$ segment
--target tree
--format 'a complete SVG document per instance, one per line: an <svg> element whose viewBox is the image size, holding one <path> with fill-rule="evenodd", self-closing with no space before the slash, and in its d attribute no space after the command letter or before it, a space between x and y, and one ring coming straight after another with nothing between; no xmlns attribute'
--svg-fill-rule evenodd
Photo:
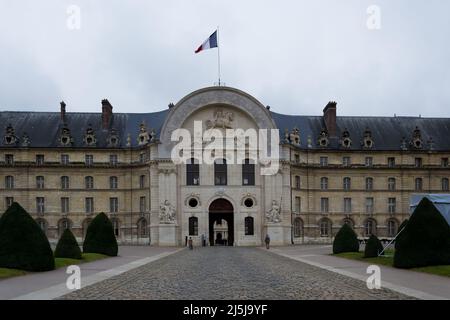
<svg viewBox="0 0 450 320"><path fill-rule="evenodd" d="M333 252L334 254L346 252L359 252L359 242L356 234L352 228L348 224L344 223L344 224L338 232L335 237L333 244Z"/></svg>
<svg viewBox="0 0 450 320"><path fill-rule="evenodd" d="M400 225L398 229L398 230L395 241L394 248L397 249L397 244L404 233L402 232L405 230L403 230L406 226L408 222L408 219L405 219Z"/></svg>
<svg viewBox="0 0 450 320"><path fill-rule="evenodd" d="M364 258L378 257L379 253L381 253L383 249L383 244L382 246L381 242L375 235L371 235L366 245L364 254Z"/></svg>
<svg viewBox="0 0 450 320"><path fill-rule="evenodd" d="M82 257L80 248L73 234L70 229L65 229L62 235L57 244L55 251L54 256L60 258L64 258L81 259Z"/></svg>
<svg viewBox="0 0 450 320"><path fill-rule="evenodd" d="M397 242L396 249L394 256L394 266L400 268L408 268L438 265L450 265L450 227L445 219L431 201L427 198L423 198L411 216L405 228Z"/></svg>
<svg viewBox="0 0 450 320"><path fill-rule="evenodd" d="M14 202L6 211L0 219L0 267L19 269L29 271L46 271L55 269L53 254L48 239L37 223L33 219L18 203Z"/></svg>
<svg viewBox="0 0 450 320"><path fill-rule="evenodd" d="M92 221L89 225L86 234L85 240L83 244L83 252L97 253L104 254L110 256L117 256L118 246L116 238L114 232L112 224L109 218L102 212L97 215Z"/></svg>

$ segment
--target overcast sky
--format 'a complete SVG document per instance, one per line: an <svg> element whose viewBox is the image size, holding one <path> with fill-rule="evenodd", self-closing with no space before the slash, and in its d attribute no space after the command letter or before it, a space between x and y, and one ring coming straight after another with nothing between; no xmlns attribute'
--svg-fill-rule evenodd
<svg viewBox="0 0 450 320"><path fill-rule="evenodd" d="M329 100L338 101L338 115L396 115L450 116L450 1L446 0L312 0L308 1L216 0L115 0L39 0L0 0L0 110L58 111L60 100L66 101L68 111L100 112L102 98L108 98L116 112L150 112L165 109L170 101L175 103L188 93L217 82L217 48L194 55L194 50L219 26L222 79L227 85L246 91L276 112L296 114L318 115ZM70 4L80 7L80 29L69 30L67 23L73 26L73 14L66 13ZM368 14L367 10L372 4L380 8L380 21L375 14ZM368 29L368 18L372 28L379 21L381 29Z"/></svg>

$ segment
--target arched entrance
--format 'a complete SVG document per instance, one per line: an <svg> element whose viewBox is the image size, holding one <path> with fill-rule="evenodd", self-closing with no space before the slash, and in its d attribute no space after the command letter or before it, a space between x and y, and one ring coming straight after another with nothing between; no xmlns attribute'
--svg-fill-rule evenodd
<svg viewBox="0 0 450 320"><path fill-rule="evenodd" d="M212 202L209 207L209 240L211 246L218 245L227 245L232 246L234 242L234 212L232 204L228 200L221 198L222 199L217 199Z"/></svg>

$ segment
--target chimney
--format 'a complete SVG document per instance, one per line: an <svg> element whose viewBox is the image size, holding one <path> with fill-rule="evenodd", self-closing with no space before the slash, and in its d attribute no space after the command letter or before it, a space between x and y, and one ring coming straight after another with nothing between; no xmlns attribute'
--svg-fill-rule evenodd
<svg viewBox="0 0 450 320"><path fill-rule="evenodd" d="M104 129L108 129L112 118L112 108L113 108L109 101L107 99L103 99L102 102L102 128Z"/></svg>
<svg viewBox="0 0 450 320"><path fill-rule="evenodd" d="M330 101L323 110L323 117L326 127L327 130L330 137L336 137L337 132L336 115L336 107L337 103L333 101Z"/></svg>
<svg viewBox="0 0 450 320"><path fill-rule="evenodd" d="M60 104L60 113L61 121L64 122L65 120L66 109L66 105L64 101L61 101Z"/></svg>

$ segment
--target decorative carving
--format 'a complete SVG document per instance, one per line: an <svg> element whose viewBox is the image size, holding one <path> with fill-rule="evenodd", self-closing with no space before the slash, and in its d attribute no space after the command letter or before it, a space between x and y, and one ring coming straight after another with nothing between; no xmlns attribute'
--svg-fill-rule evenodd
<svg viewBox="0 0 450 320"><path fill-rule="evenodd" d="M170 109L174 107L174 104L172 102L168 104L168 108Z"/></svg>
<svg viewBox="0 0 450 320"><path fill-rule="evenodd" d="M297 146L300 146L300 135L299 130L298 128L294 128L291 132L289 136L289 138L291 143Z"/></svg>
<svg viewBox="0 0 450 320"><path fill-rule="evenodd" d="M24 134L22 136L21 141L22 141L21 145L24 147L28 147L31 143L31 141L29 137L25 131Z"/></svg>
<svg viewBox="0 0 450 320"><path fill-rule="evenodd" d="M140 125L140 129L139 134L137 139L138 143L140 146L148 144L149 140L150 142L150 137L147 131L145 123L141 123Z"/></svg>
<svg viewBox="0 0 450 320"><path fill-rule="evenodd" d="M160 223L174 223L175 221L175 214L176 212L174 208L170 203L168 200L165 200L163 204L160 206L160 210L161 210L159 215L160 221Z"/></svg>
<svg viewBox="0 0 450 320"><path fill-rule="evenodd" d="M73 137L71 135L70 130L67 126L65 123L61 130L59 141L60 145L65 147L70 146L74 143Z"/></svg>
<svg viewBox="0 0 450 320"><path fill-rule="evenodd" d="M97 141L93 130L91 124L88 124L88 128L87 128L84 136L83 141L86 146L96 146L96 143Z"/></svg>
<svg viewBox="0 0 450 320"><path fill-rule="evenodd" d="M407 150L407 141L405 137L403 137L401 141L401 146L400 146L403 151Z"/></svg>
<svg viewBox="0 0 450 320"><path fill-rule="evenodd" d="M158 169L158 171L159 174L169 175L173 173L176 174L176 169L172 168L171 169L167 168L162 168Z"/></svg>
<svg viewBox="0 0 450 320"><path fill-rule="evenodd" d="M7 128L6 126L6 132L4 137L3 142L5 145L15 145L19 140L17 136L15 136L15 131L11 124L8 124Z"/></svg>
<svg viewBox="0 0 450 320"><path fill-rule="evenodd" d="M244 206L244 203L246 199L251 199L253 201L253 205L252 207L256 206L257 204L256 198L254 194L248 193L244 193L242 196L241 202L241 206Z"/></svg>
<svg viewBox="0 0 450 320"><path fill-rule="evenodd" d="M232 112L226 111L221 110L223 109L219 109L214 112L213 120L207 120L206 122L206 126L208 129L213 128L224 128L222 129L228 128L232 129L232 121L234 120L234 116Z"/></svg>
<svg viewBox="0 0 450 320"><path fill-rule="evenodd" d="M351 140L349 131L345 128L342 134L341 141L341 145L345 148L350 148L352 143L352 140Z"/></svg>
<svg viewBox="0 0 450 320"><path fill-rule="evenodd" d="M187 195L184 202L185 206L188 206L189 201L192 199L196 199L198 203L197 206L201 206L200 195L201 194L192 193L188 195Z"/></svg>
<svg viewBox="0 0 450 320"><path fill-rule="evenodd" d="M327 147L329 144L328 133L326 129L324 128L323 128L318 138L317 142L320 147Z"/></svg>
<svg viewBox="0 0 450 320"><path fill-rule="evenodd" d="M289 130L286 128L284 132L284 141L287 143L291 142L290 141L290 137Z"/></svg>
<svg viewBox="0 0 450 320"><path fill-rule="evenodd" d="M416 126L415 130L413 132L412 141L411 139L410 145L411 145L416 149L422 149L423 145L422 136L421 138L421 133L420 129Z"/></svg>
<svg viewBox="0 0 450 320"><path fill-rule="evenodd" d="M372 134L368 127L365 131L364 134L362 144L363 148L367 149L371 149L373 147L374 143L373 144Z"/></svg>
<svg viewBox="0 0 450 320"><path fill-rule="evenodd" d="M271 208L266 214L266 221L268 222L277 223L281 222L281 206L279 205L278 204L276 200L272 200L272 204Z"/></svg>
<svg viewBox="0 0 450 320"><path fill-rule="evenodd" d="M108 147L118 147L120 144L120 140L118 135L115 129L113 128L112 128L109 133L107 140L107 143Z"/></svg>

